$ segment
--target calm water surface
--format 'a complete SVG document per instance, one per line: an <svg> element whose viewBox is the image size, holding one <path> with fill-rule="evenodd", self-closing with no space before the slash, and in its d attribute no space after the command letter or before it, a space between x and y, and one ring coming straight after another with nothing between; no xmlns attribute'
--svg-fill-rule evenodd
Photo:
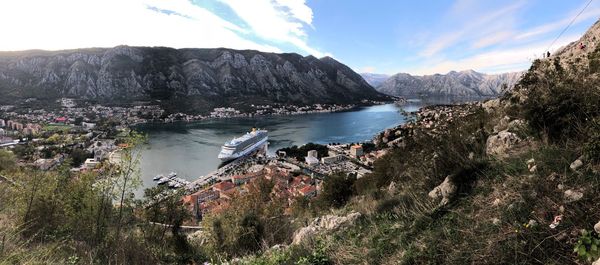
<svg viewBox="0 0 600 265"><path fill-rule="evenodd" d="M220 163L217 157L221 147L225 142L248 131L253 127L269 130L269 152L273 153L280 148L295 145L301 145L310 142L325 144L333 142L347 143L369 141L379 132L406 122L406 118L399 110L414 111L427 104L419 101L412 101L400 107L391 104L367 107L345 112L311 114L288 116L270 116L266 117L225 119L186 123L159 124L145 125L139 128L148 135L148 144L143 147L141 163L142 178L144 187L150 187L154 185L152 177L160 173L166 174L174 170L181 177L189 180L193 180L216 169Z"/></svg>

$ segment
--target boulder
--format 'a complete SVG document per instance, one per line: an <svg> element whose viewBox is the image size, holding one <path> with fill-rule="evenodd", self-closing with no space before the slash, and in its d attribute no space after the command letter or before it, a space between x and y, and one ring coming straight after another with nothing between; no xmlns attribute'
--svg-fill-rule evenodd
<svg viewBox="0 0 600 265"><path fill-rule="evenodd" d="M592 265L600 265L600 257L599 259L592 263Z"/></svg>
<svg viewBox="0 0 600 265"><path fill-rule="evenodd" d="M499 156L505 156L507 151L513 148L522 141L516 134L505 130L489 137L486 142L486 154L490 155Z"/></svg>
<svg viewBox="0 0 600 265"><path fill-rule="evenodd" d="M340 228L349 226L355 223L357 219L362 215L357 212L352 212L345 216L327 215L320 217L315 218L308 226L300 228L294 233L293 240L292 244L299 244L304 241L315 236L320 233L336 230Z"/></svg>
<svg viewBox="0 0 600 265"><path fill-rule="evenodd" d="M600 221L594 225L594 229L596 232L596 233L600 234Z"/></svg>
<svg viewBox="0 0 600 265"><path fill-rule="evenodd" d="M579 200L583 198L584 194L581 192L570 189L564 192L564 196L566 201L569 202L574 202Z"/></svg>
<svg viewBox="0 0 600 265"><path fill-rule="evenodd" d="M451 181L450 176L447 176L443 182L439 185L429 192L428 196L434 199L442 198L441 199L441 204L444 205L448 203L450 199L454 196L457 191L457 186Z"/></svg>

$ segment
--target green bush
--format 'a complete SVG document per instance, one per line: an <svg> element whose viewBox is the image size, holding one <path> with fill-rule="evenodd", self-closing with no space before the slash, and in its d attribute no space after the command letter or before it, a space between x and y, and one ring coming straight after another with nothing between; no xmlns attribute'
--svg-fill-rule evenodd
<svg viewBox="0 0 600 265"><path fill-rule="evenodd" d="M590 232L586 230L582 230L581 235L574 247L574 251L580 259L591 262L597 259L600 255L600 238L596 232Z"/></svg>

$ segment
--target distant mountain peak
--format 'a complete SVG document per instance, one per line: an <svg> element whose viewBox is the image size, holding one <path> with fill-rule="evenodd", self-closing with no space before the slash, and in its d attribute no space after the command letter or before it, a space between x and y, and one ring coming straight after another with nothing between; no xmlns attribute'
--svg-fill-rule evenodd
<svg viewBox="0 0 600 265"><path fill-rule="evenodd" d="M502 74L498 75L489 75L470 70L451 71L446 74L435 74L431 75L415 76L405 73L399 73L392 76L377 86L376 89L380 92L395 96L412 97L432 96L437 97L495 97L501 95L503 83L511 88L520 79L522 72Z"/></svg>

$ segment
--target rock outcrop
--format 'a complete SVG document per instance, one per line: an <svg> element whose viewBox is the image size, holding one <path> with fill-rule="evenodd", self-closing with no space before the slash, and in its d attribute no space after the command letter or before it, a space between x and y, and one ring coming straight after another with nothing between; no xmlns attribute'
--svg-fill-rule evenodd
<svg viewBox="0 0 600 265"><path fill-rule="evenodd" d="M313 237L318 234L336 230L341 228L350 226L354 224L361 214L357 212L352 212L345 216L327 215L315 218L308 226L300 228L294 233L293 240L292 244L298 244Z"/></svg>
<svg viewBox="0 0 600 265"><path fill-rule="evenodd" d="M486 154L501 157L506 156L508 151L517 146L522 140L514 133L504 130L495 135L490 136L487 140L486 145Z"/></svg>

